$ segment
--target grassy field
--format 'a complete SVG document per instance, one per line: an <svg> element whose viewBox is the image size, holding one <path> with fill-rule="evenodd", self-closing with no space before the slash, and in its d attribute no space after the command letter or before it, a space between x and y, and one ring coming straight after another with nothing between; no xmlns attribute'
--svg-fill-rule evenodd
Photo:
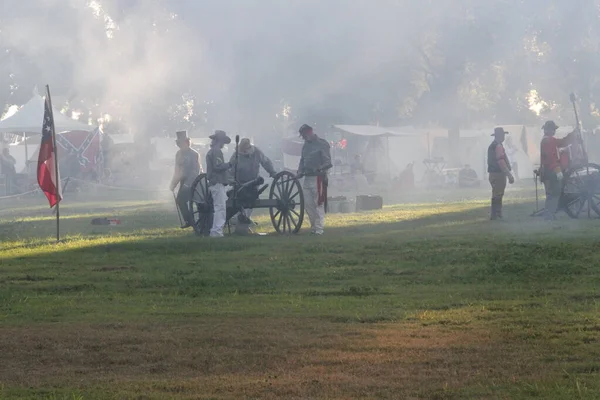
<svg viewBox="0 0 600 400"><path fill-rule="evenodd" d="M132 200L125 196L111 200L74 198L64 202L62 225L64 242L54 245L52 216L39 198L0 205L0 399L32 398L63 399L357 399L600 399L600 220L572 221L563 215L555 224L530 218L532 193L522 189L511 192L505 212L508 222L488 222L486 192L429 195L435 201L386 206L382 211L328 216L327 235L229 237L221 240L202 239L180 229L170 198ZM115 215L124 221L119 227L91 226L92 217ZM261 231L271 229L265 217L259 217Z"/></svg>

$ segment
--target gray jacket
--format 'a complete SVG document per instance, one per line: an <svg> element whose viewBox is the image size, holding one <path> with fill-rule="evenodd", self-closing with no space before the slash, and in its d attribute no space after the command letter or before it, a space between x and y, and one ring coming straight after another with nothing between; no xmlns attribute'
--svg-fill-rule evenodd
<svg viewBox="0 0 600 400"><path fill-rule="evenodd" d="M237 181L242 184L258 178L260 169L261 165L269 175L272 176L276 174L272 163L270 159L264 155L262 151L256 147L254 147L254 152L250 154L239 154L238 158L237 173ZM235 152L231 158L230 163L235 163ZM234 167L231 172L233 175Z"/></svg>
<svg viewBox="0 0 600 400"><path fill-rule="evenodd" d="M209 187L219 183L225 185L229 184L229 178L228 171L232 166L229 162L224 162L224 158L223 153L221 149L217 147L211 147L206 156L207 176Z"/></svg>
<svg viewBox="0 0 600 400"><path fill-rule="evenodd" d="M314 176L332 167L331 159L330 144L325 140L320 138L315 135L315 139L311 141L305 141L302 150L298 171L299 174L303 174L309 176Z"/></svg>
<svg viewBox="0 0 600 400"><path fill-rule="evenodd" d="M185 150L179 150L176 154L176 165L182 170L182 174L181 183L187 186L191 186L194 181L199 174L200 170L199 155L195 150L189 148Z"/></svg>

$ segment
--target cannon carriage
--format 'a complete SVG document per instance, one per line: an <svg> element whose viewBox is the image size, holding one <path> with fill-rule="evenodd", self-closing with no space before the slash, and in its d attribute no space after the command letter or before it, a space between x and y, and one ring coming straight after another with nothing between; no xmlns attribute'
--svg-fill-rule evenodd
<svg viewBox="0 0 600 400"><path fill-rule="evenodd" d="M575 219L587 216L588 218L595 217L600 217L600 165L593 163L582 163L578 165L571 163L564 173L561 196L559 202L559 210L563 210L570 217Z"/></svg>
<svg viewBox="0 0 600 400"><path fill-rule="evenodd" d="M304 217L304 197L300 183L292 173L283 171L275 175L270 186L264 183L264 179L260 177L252 181L242 184L236 183L228 193L226 220L228 225L231 218L237 215L241 222L248 222L243 210L247 209L268 208L272 224L277 233L284 234L297 233L301 228ZM193 229L198 236L205 236L209 235L213 220L213 202L208 186L207 174L200 174L192 184L189 208L193 218ZM268 187L268 198L260 198Z"/></svg>

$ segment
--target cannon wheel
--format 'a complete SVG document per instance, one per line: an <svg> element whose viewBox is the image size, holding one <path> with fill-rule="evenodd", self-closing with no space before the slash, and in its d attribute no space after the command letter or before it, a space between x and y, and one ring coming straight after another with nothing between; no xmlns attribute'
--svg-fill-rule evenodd
<svg viewBox="0 0 600 400"><path fill-rule="evenodd" d="M600 166L596 164L590 163L582 166L571 168L566 172L564 182L561 200L562 206L565 211L570 217L575 219L586 215L591 218L593 212L596 216L600 216Z"/></svg>
<svg viewBox="0 0 600 400"><path fill-rule="evenodd" d="M274 207L270 207L270 215L272 223L276 231L281 234L285 234L298 233L302 225L304 214L304 195L300 183L291 172L283 171L277 174L274 178L270 188L269 199L277 201L278 206Z"/></svg>
<svg viewBox="0 0 600 400"><path fill-rule="evenodd" d="M209 235L213 220L213 202L212 197L208 188L208 184L207 175L203 173L198 176L193 183L191 189L191 194L189 206L193 220L193 228L196 234L200 236L207 236Z"/></svg>

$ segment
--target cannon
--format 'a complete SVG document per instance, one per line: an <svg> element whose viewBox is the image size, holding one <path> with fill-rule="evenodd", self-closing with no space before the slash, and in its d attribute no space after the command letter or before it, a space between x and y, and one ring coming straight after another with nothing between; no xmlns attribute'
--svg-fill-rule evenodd
<svg viewBox="0 0 600 400"><path fill-rule="evenodd" d="M272 224L277 233L284 234L297 233L301 228L304 217L304 195L299 181L291 172L283 171L275 175L269 189L268 198L260 198L261 194L269 187L261 177L243 184L234 184L232 189L228 191L226 222L239 213L243 214L242 210L247 209L268 208ZM208 188L207 176L203 173L196 178L191 187L191 196L189 202L189 207L193 217L193 229L198 236L207 236L210 232L213 220L213 208L212 197Z"/></svg>
<svg viewBox="0 0 600 400"><path fill-rule="evenodd" d="M571 93L570 98L572 103L576 121L576 125L579 129L575 142L570 145L560 153L560 161L564 172L563 176L561 196L560 195L558 210L563 210L571 218L576 219L585 215L589 218L595 217L600 217L600 165L589 162L585 144L581 132L581 125L576 104L576 99L575 94ZM536 208L539 209L532 214L535 216L543 215L544 209L540 210L537 206L538 196L538 180L540 175L539 170L534 170L534 177L536 188Z"/></svg>
<svg viewBox="0 0 600 400"><path fill-rule="evenodd" d="M580 165L572 165L564 171L564 175L562 191L558 209L564 211L570 218L577 219L587 215L588 218L594 217L600 217L600 165L593 163L584 163ZM535 215L543 215L543 209L536 212ZM535 179L539 179L536 174Z"/></svg>

